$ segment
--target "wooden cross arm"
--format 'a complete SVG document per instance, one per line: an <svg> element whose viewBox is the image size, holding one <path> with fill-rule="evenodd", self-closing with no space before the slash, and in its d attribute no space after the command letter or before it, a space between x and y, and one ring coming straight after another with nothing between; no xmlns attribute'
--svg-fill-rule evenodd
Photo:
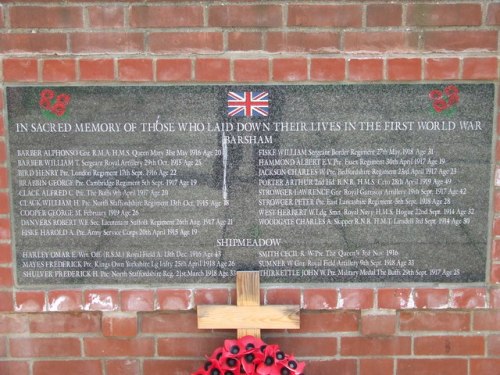
<svg viewBox="0 0 500 375"><path fill-rule="evenodd" d="M237 306L217 305L201 305L197 307L198 311L198 327L202 329L237 329L237 334L238 338L249 335L259 337L261 336L260 329L296 329L300 328L300 306L290 305L260 305L260 280L258 271L239 271L237 274Z"/></svg>
<svg viewBox="0 0 500 375"><path fill-rule="evenodd" d="M300 329L300 307L293 305L276 305L254 306L239 306L217 305L202 305L197 307L198 311L198 327L202 329L251 329L255 328L262 329Z"/></svg>

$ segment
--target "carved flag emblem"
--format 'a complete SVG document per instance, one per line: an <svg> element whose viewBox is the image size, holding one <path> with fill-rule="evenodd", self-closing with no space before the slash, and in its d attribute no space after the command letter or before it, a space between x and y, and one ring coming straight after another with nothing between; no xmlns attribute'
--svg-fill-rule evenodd
<svg viewBox="0 0 500 375"><path fill-rule="evenodd" d="M266 91L261 91L257 92L228 92L228 115L231 117L267 117L269 112L269 93Z"/></svg>

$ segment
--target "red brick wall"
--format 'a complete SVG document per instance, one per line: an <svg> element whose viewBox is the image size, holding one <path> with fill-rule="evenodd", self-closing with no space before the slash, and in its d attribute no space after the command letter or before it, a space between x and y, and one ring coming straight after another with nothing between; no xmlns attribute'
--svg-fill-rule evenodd
<svg viewBox="0 0 500 375"><path fill-rule="evenodd" d="M126 375L187 374L202 363L202 356L221 344L232 332L205 332L196 329L195 305L211 303L235 303L232 286L213 288L201 286L186 289L112 288L25 289L15 286L9 215L8 165L5 136L5 85L28 84L75 84L82 85L136 83L152 84L179 83L300 82L345 83L366 82L493 81L499 84L500 2L485 0L426 1L340 0L266 1L248 0L204 1L165 0L1 0L0 13L0 225L0 375ZM489 280L483 285L420 286L416 287L340 285L310 289L264 285L265 303L296 303L302 306L302 328L298 331L265 333L265 339L279 344L308 362L307 374L392 375L500 375L500 190L495 190L493 202L492 244ZM500 189L500 164L493 184ZM500 163L499 146L495 158Z"/></svg>

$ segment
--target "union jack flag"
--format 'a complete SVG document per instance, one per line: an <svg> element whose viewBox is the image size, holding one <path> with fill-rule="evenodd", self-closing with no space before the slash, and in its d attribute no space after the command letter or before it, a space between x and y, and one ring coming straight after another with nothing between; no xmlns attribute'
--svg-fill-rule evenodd
<svg viewBox="0 0 500 375"><path fill-rule="evenodd" d="M269 104L268 93L267 91L261 91L259 92L228 92L228 115L231 117L267 117L268 115Z"/></svg>

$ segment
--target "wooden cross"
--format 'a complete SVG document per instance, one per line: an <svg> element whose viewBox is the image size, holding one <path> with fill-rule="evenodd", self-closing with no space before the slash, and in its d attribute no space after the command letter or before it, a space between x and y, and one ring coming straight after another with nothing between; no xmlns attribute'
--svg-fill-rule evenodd
<svg viewBox="0 0 500 375"><path fill-rule="evenodd" d="M198 319L198 328L203 329L237 329L237 337L240 338L244 336L249 335L260 338L260 329L296 329L300 328L300 306L290 305L260 305L260 280L258 271L237 272L237 306L225 305L201 305L197 307Z"/></svg>

